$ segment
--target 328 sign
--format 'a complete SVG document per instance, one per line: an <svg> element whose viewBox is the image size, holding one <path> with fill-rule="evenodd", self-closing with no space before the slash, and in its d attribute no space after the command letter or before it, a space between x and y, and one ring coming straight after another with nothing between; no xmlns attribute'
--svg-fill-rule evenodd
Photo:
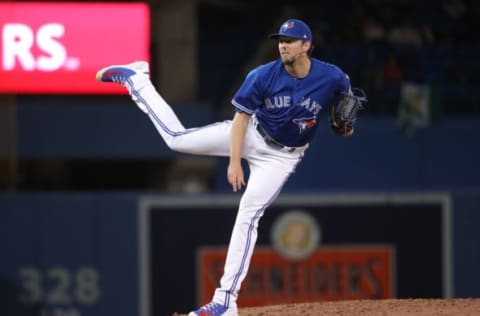
<svg viewBox="0 0 480 316"><path fill-rule="evenodd" d="M83 305L94 305L100 301L102 294L100 274L96 268L89 266L83 266L76 269L71 269L61 266L54 266L43 269L38 267L30 266L25 266L18 269L20 285L22 289L21 294L20 301L26 304L42 304L50 306Z"/></svg>

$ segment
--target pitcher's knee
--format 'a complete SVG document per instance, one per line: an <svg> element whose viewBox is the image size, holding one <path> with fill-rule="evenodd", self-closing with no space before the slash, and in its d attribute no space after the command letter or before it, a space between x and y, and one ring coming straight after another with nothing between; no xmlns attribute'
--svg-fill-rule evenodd
<svg viewBox="0 0 480 316"><path fill-rule="evenodd" d="M169 148L170 149L174 151L184 153L189 151L188 145L187 147L185 143L186 142L183 142L180 136L172 136L171 138L166 141L166 143Z"/></svg>

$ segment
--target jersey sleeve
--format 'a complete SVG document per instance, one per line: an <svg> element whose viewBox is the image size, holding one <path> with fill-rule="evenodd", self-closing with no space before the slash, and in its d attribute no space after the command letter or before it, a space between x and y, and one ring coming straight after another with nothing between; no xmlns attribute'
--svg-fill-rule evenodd
<svg viewBox="0 0 480 316"><path fill-rule="evenodd" d="M344 94L352 94L350 80L349 76L339 69L339 70L332 79L334 79L335 84L334 85L334 91L332 97L327 106L330 107L337 105L344 97Z"/></svg>
<svg viewBox="0 0 480 316"><path fill-rule="evenodd" d="M243 83L239 89L236 93L231 102L235 107L237 112L244 112L251 115L263 104L261 89L261 81L259 78L260 74L257 68L248 73Z"/></svg>
<svg viewBox="0 0 480 316"><path fill-rule="evenodd" d="M343 72L340 72L340 74L338 82L338 89L337 93L351 93L351 85L349 76Z"/></svg>

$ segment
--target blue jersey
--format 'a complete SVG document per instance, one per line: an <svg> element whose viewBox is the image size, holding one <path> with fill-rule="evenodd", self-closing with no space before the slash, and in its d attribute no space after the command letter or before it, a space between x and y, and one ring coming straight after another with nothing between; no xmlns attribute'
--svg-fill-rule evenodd
<svg viewBox="0 0 480 316"><path fill-rule="evenodd" d="M302 146L310 142L317 128L318 117L321 110L334 102L341 94L350 91L350 81L348 76L336 66L311 57L311 67L307 76L303 78L295 78L288 74L285 67L280 59L260 66L250 71L242 85L233 98L232 103L238 112L244 112L251 115L255 114L258 122L265 132L279 143L287 146L296 147Z"/></svg>

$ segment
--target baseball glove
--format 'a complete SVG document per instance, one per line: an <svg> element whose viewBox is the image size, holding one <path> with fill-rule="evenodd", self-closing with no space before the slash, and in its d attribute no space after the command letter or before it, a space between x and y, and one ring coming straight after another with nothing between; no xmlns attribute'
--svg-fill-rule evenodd
<svg viewBox="0 0 480 316"><path fill-rule="evenodd" d="M364 109L363 103L367 101L366 95L364 91L360 89L356 88L352 88L352 93L343 93L341 96L339 101L331 107L330 120L330 125L333 131L337 134L344 136L349 136L353 134L355 121L357 120L358 115L358 111Z"/></svg>

